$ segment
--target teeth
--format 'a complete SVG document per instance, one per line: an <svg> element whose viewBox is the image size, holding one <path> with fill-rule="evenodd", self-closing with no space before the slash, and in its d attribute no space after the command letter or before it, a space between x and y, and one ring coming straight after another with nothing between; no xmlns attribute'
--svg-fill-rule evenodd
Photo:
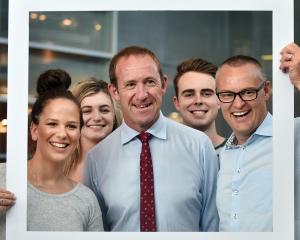
<svg viewBox="0 0 300 240"><path fill-rule="evenodd" d="M141 105L135 105L139 108L145 108L149 106L151 104L145 104Z"/></svg>
<svg viewBox="0 0 300 240"><path fill-rule="evenodd" d="M246 111L242 112L236 112L232 114L235 116L242 116L246 114L248 112Z"/></svg>
<svg viewBox="0 0 300 240"><path fill-rule="evenodd" d="M87 127L97 129L105 126L99 125L90 125Z"/></svg>
<svg viewBox="0 0 300 240"><path fill-rule="evenodd" d="M51 142L51 145L56 146L54 147L64 148L68 146L68 144L60 143Z"/></svg>
<svg viewBox="0 0 300 240"><path fill-rule="evenodd" d="M208 111L204 110L193 110L191 111L192 113L197 112L195 113L200 112L202 113L203 111L204 113Z"/></svg>

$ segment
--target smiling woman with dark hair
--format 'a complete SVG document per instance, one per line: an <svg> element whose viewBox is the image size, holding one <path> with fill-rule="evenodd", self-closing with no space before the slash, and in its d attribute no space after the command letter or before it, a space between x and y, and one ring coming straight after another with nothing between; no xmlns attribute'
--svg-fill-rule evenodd
<svg viewBox="0 0 300 240"><path fill-rule="evenodd" d="M27 225L27 231L102 231L103 227L101 213L96 197L91 190L79 183L73 181L65 175L63 171L65 163L73 153L79 141L81 128L83 123L79 104L76 99L68 89L71 82L70 76L65 71L57 69L58 70L49 70L39 76L37 89L38 93L37 99L32 108L31 117L32 120L30 130L32 140L37 144L32 158L28 162ZM0 192L0 205L8 205L9 201L4 196L10 196L12 204L15 201L12 194Z"/></svg>

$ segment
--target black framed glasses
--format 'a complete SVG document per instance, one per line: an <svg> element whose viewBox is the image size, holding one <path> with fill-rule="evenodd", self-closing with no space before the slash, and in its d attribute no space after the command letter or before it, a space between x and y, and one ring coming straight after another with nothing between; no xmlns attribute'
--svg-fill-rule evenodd
<svg viewBox="0 0 300 240"><path fill-rule="evenodd" d="M236 92L227 91L221 92L217 92L216 95L217 95L219 100L224 103L232 103L235 99L237 95L244 101L251 101L256 99L258 95L258 93L265 85L265 80L257 89L253 88L245 89L241 91L236 93Z"/></svg>

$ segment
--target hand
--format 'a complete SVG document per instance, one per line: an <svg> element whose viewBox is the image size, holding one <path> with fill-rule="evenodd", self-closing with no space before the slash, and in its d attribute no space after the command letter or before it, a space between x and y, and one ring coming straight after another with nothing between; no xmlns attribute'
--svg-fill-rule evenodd
<svg viewBox="0 0 300 240"><path fill-rule="evenodd" d="M4 214L9 208L15 204L16 198L14 194L9 191L0 188L0 215Z"/></svg>
<svg viewBox="0 0 300 240"><path fill-rule="evenodd" d="M284 73L288 73L291 81L294 86L299 90L300 90L300 47L294 43L290 43L290 44L283 48L280 53L281 55L280 64L280 68Z"/></svg>

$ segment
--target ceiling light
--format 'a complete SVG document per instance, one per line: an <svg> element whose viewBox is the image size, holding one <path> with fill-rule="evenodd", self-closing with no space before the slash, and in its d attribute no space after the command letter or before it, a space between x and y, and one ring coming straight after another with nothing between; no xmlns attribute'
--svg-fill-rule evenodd
<svg viewBox="0 0 300 240"><path fill-rule="evenodd" d="M96 31L100 31L102 27L102 25L98 23L96 23L94 27Z"/></svg>
<svg viewBox="0 0 300 240"><path fill-rule="evenodd" d="M67 26L71 26L73 24L73 20L69 18L66 18L62 20L62 25Z"/></svg>
<svg viewBox="0 0 300 240"><path fill-rule="evenodd" d="M38 14L36 13L31 13L30 16L31 19L37 19L38 18Z"/></svg>
<svg viewBox="0 0 300 240"><path fill-rule="evenodd" d="M41 21L45 21L47 18L47 16L43 14L42 13L39 17L40 22Z"/></svg>

